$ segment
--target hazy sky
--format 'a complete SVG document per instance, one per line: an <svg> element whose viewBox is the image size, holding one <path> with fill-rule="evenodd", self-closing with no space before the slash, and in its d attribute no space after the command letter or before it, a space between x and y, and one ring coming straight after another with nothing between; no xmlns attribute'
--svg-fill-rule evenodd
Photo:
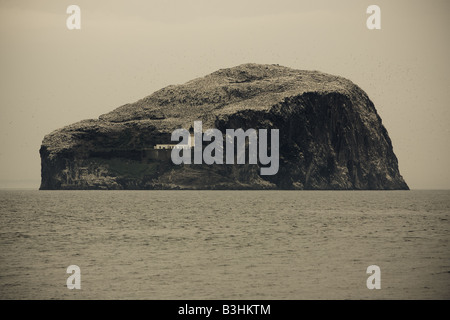
<svg viewBox="0 0 450 320"><path fill-rule="evenodd" d="M40 187L40 164L39 149L44 135L63 126L85 119L94 118L126 103L133 102L167 85L182 83L220 69L250 62L276 64L298 69L317 70L346 77L365 90L375 105L392 140L401 173L411 189L450 188L450 107L450 47L449 42L450 0L417 1L407 0L372 1L298 0L253 1L237 0L218 1L86 0L18 0L10 1L0 0L0 187ZM66 26L66 7L75 3L81 7L81 30L68 30ZM367 30L366 25L366 7L376 3L381 9L381 30Z"/></svg>

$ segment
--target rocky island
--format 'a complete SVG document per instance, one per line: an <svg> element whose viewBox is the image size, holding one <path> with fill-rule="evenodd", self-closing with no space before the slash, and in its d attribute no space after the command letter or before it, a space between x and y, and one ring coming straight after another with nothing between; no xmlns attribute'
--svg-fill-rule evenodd
<svg viewBox="0 0 450 320"><path fill-rule="evenodd" d="M321 190L382 190L409 189L399 172L398 163L388 134L373 104L365 92L348 79L315 71L297 70L277 65L244 64L236 67L220 70L181 85L168 86L136 102L124 105L96 119L81 121L57 130L45 136L40 149L41 163L41 190L80 189L296 189ZM169 150L155 146L171 144L171 134L175 129L188 128L197 120L202 120L203 128L217 128L223 132L227 129L279 129L279 169L276 175L260 176L259 164L221 165L216 164L176 165L172 163Z"/></svg>

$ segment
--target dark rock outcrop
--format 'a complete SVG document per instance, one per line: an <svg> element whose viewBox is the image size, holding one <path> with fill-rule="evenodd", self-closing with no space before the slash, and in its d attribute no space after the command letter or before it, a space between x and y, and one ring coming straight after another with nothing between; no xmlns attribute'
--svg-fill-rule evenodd
<svg viewBox="0 0 450 320"><path fill-rule="evenodd" d="M232 68L219 70L207 76L179 85L166 87L134 103L122 106L96 120L82 121L52 132L44 138L40 151L42 167L41 189L333 189L337 190L354 189L409 189L398 170L398 164L390 139L374 106L364 91L347 79L315 71L300 71L276 65L245 64ZM260 176L258 165L173 165L166 151L152 149L154 145L170 143L170 134L177 128L189 128L197 120L202 120L204 129L217 128L223 132L227 129L280 129L280 162L278 174L271 176Z"/></svg>

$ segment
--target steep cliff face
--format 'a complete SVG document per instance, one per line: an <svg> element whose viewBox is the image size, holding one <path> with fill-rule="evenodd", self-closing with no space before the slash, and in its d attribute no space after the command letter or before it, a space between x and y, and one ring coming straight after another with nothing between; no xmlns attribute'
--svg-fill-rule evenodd
<svg viewBox="0 0 450 320"><path fill-rule="evenodd" d="M96 120L82 121L55 131L45 136L40 150L42 167L41 189L337 189L409 189L398 170L398 164L390 139L372 102L360 88L347 79L314 71L300 71L276 65L245 64L230 69L222 69L204 77L190 81L182 85L166 87L134 103L122 106ZM280 161L278 174L270 176L260 176L259 165L173 165L168 152L163 150L153 150L153 145L170 143L170 136L173 130L180 128L189 128L196 120L202 120L204 129L217 128L223 132L227 129L279 129L280 139Z"/></svg>

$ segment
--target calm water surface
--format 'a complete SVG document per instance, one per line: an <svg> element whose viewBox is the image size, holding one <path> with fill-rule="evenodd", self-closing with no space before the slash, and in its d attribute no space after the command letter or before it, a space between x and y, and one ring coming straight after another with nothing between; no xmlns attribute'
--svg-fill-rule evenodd
<svg viewBox="0 0 450 320"><path fill-rule="evenodd" d="M450 299L450 191L60 191L0 190L0 299ZM381 269L381 290L369 290L366 286L368 265L378 265ZM66 286L68 265L78 265L81 270L81 290L69 290Z"/></svg>

